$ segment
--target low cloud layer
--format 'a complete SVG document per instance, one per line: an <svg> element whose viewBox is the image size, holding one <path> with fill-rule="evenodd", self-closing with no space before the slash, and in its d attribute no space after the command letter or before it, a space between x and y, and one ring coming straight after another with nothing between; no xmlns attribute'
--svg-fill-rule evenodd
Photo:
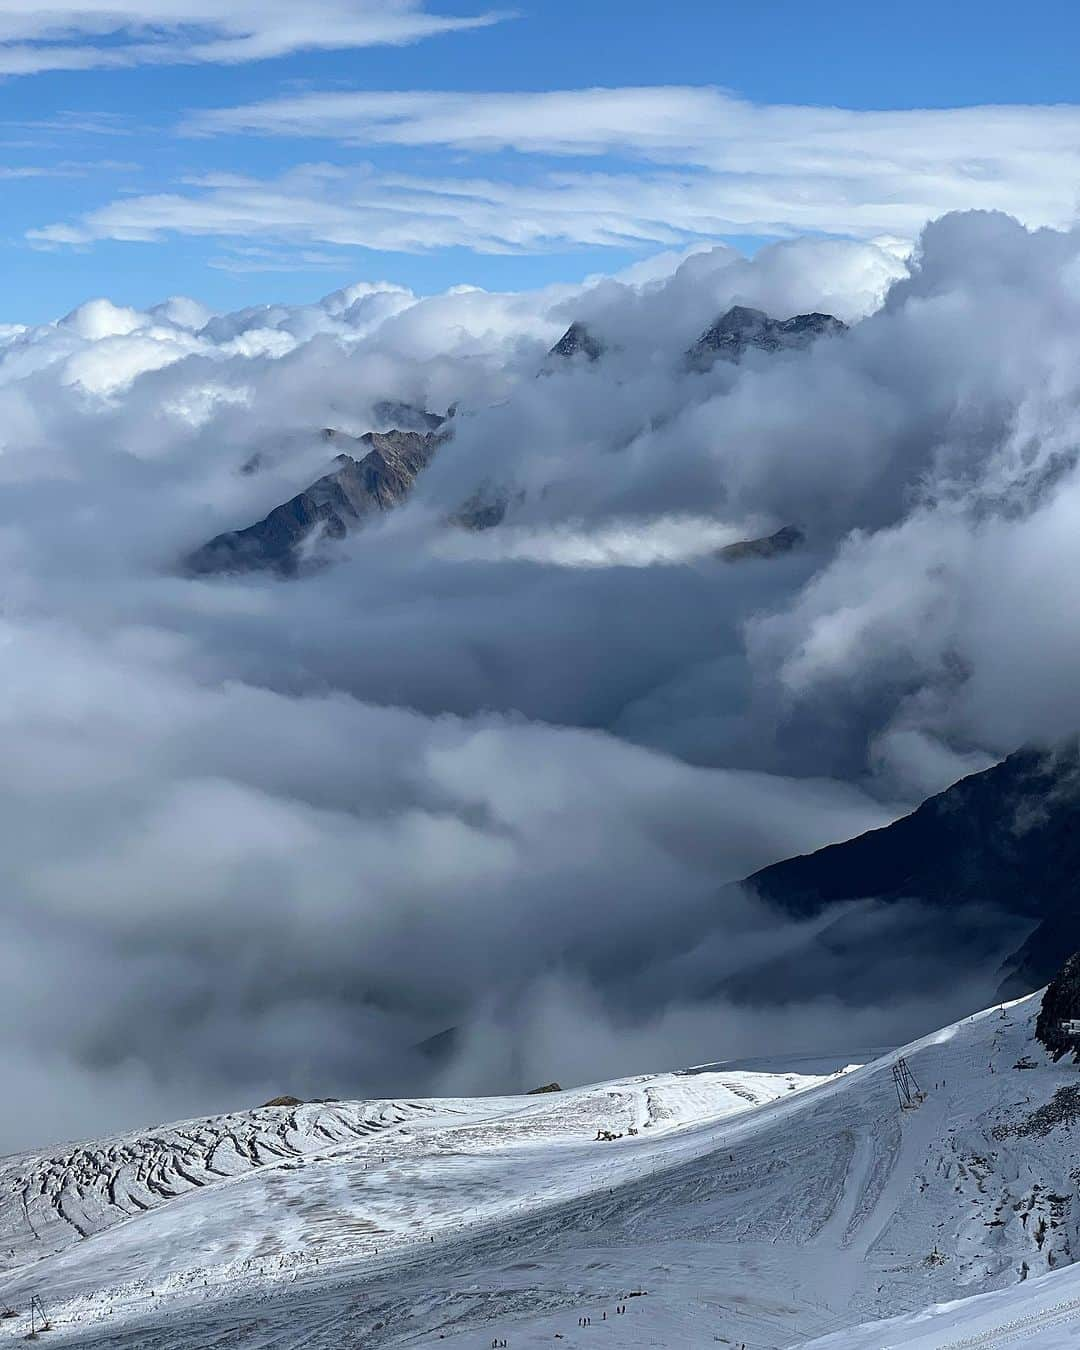
<svg viewBox="0 0 1080 1350"><path fill-rule="evenodd" d="M55 324L0 333L0 660L3 670L1 1050L30 1113L0 1117L0 1148L259 1100L283 1091L324 1095L499 1089L790 1048L843 1050L856 1006L864 1044L912 1034L991 995L996 952L974 953L970 970L923 962L923 987L853 979L841 953L918 951L920 914L864 907L807 924L780 924L727 884L772 861L872 827L1027 739L1075 731L1080 650L1068 598L1080 508L1074 429L1080 397L1080 238L977 212L930 225L910 265L875 245L794 239L748 259L719 248L580 287L504 296L467 289L423 300L396 286L359 285L309 306L215 315L175 298L146 313L95 301ZM455 414L454 432L406 505L334 547L331 565L296 579L184 577L178 560L218 531L247 525L326 470L324 427L360 434L388 398ZM853 327L810 348L691 370L683 354L705 326L733 302L787 315L825 309ZM781 558L727 562L716 548L788 525L803 531L805 546ZM547 349L578 318L606 345L602 360L544 368ZM503 525L474 535L448 522L475 497L505 504ZM456 1059L435 1065L414 1047L450 1026L463 1028Z"/></svg>

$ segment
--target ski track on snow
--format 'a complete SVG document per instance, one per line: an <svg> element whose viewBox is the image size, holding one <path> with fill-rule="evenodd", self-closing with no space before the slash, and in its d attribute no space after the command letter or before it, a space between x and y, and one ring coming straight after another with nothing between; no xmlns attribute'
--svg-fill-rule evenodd
<svg viewBox="0 0 1080 1350"><path fill-rule="evenodd" d="M1079 1072L1070 1064L1050 1065L1031 1039L1034 999L966 1020L904 1049L927 1097L916 1111L899 1112L890 1074L895 1054L834 1077L708 1069L628 1079L544 1097L389 1103L339 1103L241 1113L0 1162L0 1299L22 1309L36 1291L54 1318L49 1344L99 1350L333 1350L390 1346L480 1350L499 1337L518 1350L540 1345L638 1347L726 1344L760 1350L814 1343L826 1350L1064 1345L1080 1324L1080 1281L1070 1268L1077 1237L1074 1136L1068 1121L1035 1130L1031 1118ZM0 1322L0 1346L26 1334L25 1316ZM1012 1068L1026 1054L1036 1069ZM600 1129L624 1136L598 1143Z"/></svg>

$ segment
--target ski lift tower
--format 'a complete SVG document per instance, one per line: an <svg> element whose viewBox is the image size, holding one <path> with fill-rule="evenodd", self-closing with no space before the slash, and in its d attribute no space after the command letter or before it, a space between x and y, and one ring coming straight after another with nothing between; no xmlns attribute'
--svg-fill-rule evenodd
<svg viewBox="0 0 1080 1350"><path fill-rule="evenodd" d="M31 1329L26 1339L31 1340L37 1340L41 1332L47 1332L51 1330L51 1324L46 1314L40 1298L36 1294L32 1296L30 1305Z"/></svg>
<svg viewBox="0 0 1080 1350"><path fill-rule="evenodd" d="M900 1057L893 1067L893 1078L897 1093L900 1109L903 1111L916 1109L925 1099L925 1095L921 1090L904 1057Z"/></svg>

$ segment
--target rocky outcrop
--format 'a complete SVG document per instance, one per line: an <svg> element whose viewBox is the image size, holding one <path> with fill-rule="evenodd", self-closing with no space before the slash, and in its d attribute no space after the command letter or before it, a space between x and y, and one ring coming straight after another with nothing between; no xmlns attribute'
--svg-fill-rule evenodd
<svg viewBox="0 0 1080 1350"><path fill-rule="evenodd" d="M1072 1030L1072 1023L1080 1029L1080 950L1073 953L1047 987L1036 1023L1036 1038L1056 1061L1069 1052L1080 1059L1080 1032Z"/></svg>
<svg viewBox="0 0 1080 1350"><path fill-rule="evenodd" d="M439 430L454 414L454 407L445 415L431 413L415 405L399 401L384 400L374 404L373 415L376 423L380 426L406 431L430 432Z"/></svg>
<svg viewBox="0 0 1080 1350"><path fill-rule="evenodd" d="M731 308L704 332L686 355L692 369L707 370L718 358L737 362L751 349L769 353L806 348L819 337L837 335L847 331L847 326L833 316L816 312L798 315L781 321L774 320L763 311L738 305Z"/></svg>
<svg viewBox="0 0 1080 1350"><path fill-rule="evenodd" d="M574 322L563 336L548 352L549 363L554 359L567 361L580 358L592 363L598 361L603 354L605 349L603 345L590 331L586 325L580 322Z"/></svg>
<svg viewBox="0 0 1080 1350"><path fill-rule="evenodd" d="M384 433L370 433L354 439L327 430L325 439L365 451L360 459L344 452L337 456L329 473L246 529L222 533L188 557L187 571L200 575L268 570L286 576L295 575L321 541L341 539L373 515L399 506L409 494L419 473L429 463L446 437L439 432L394 430Z"/></svg>
<svg viewBox="0 0 1080 1350"><path fill-rule="evenodd" d="M450 523L456 527L475 532L481 532L501 525L512 507L520 506L525 501L525 493L519 489L513 492L504 486L498 486L489 482L484 484L472 494L450 518Z"/></svg>
<svg viewBox="0 0 1080 1350"><path fill-rule="evenodd" d="M530 1091L527 1095L542 1095L562 1092L561 1086L556 1081L552 1083L539 1087Z"/></svg>
<svg viewBox="0 0 1080 1350"><path fill-rule="evenodd" d="M717 550L717 557L726 562L736 562L748 559L771 559L788 553L796 549L806 541L800 530L792 526L787 526L766 537L738 542L721 548Z"/></svg>

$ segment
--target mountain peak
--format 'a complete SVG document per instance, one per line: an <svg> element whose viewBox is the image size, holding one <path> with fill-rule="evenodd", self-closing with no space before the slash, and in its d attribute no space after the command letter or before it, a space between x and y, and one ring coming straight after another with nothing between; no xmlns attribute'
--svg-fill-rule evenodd
<svg viewBox="0 0 1080 1350"><path fill-rule="evenodd" d="M339 443L342 439L364 452L359 458L342 451L333 458L328 472L252 526L218 535L188 557L187 570L197 574L267 570L294 576L313 540L342 538L373 514L394 508L407 498L417 476L435 455L446 433L393 430L346 438L328 429L323 438Z"/></svg>
<svg viewBox="0 0 1080 1350"><path fill-rule="evenodd" d="M773 319L764 311L741 305L731 307L704 332L687 354L691 367L705 370L720 358L736 362L751 348L770 353L782 350L801 350L820 337L834 336L847 331L847 325L831 315L818 312L799 314L781 321Z"/></svg>
<svg viewBox="0 0 1080 1350"><path fill-rule="evenodd" d="M549 351L549 358L561 358L568 361L583 355L589 362L596 362L602 356L605 349L603 344L596 338L585 324L579 321L574 321L564 335Z"/></svg>
<svg viewBox="0 0 1080 1350"><path fill-rule="evenodd" d="M735 304L723 314L714 326L717 331L725 333L745 332L762 328L773 322L765 311L754 308Z"/></svg>

